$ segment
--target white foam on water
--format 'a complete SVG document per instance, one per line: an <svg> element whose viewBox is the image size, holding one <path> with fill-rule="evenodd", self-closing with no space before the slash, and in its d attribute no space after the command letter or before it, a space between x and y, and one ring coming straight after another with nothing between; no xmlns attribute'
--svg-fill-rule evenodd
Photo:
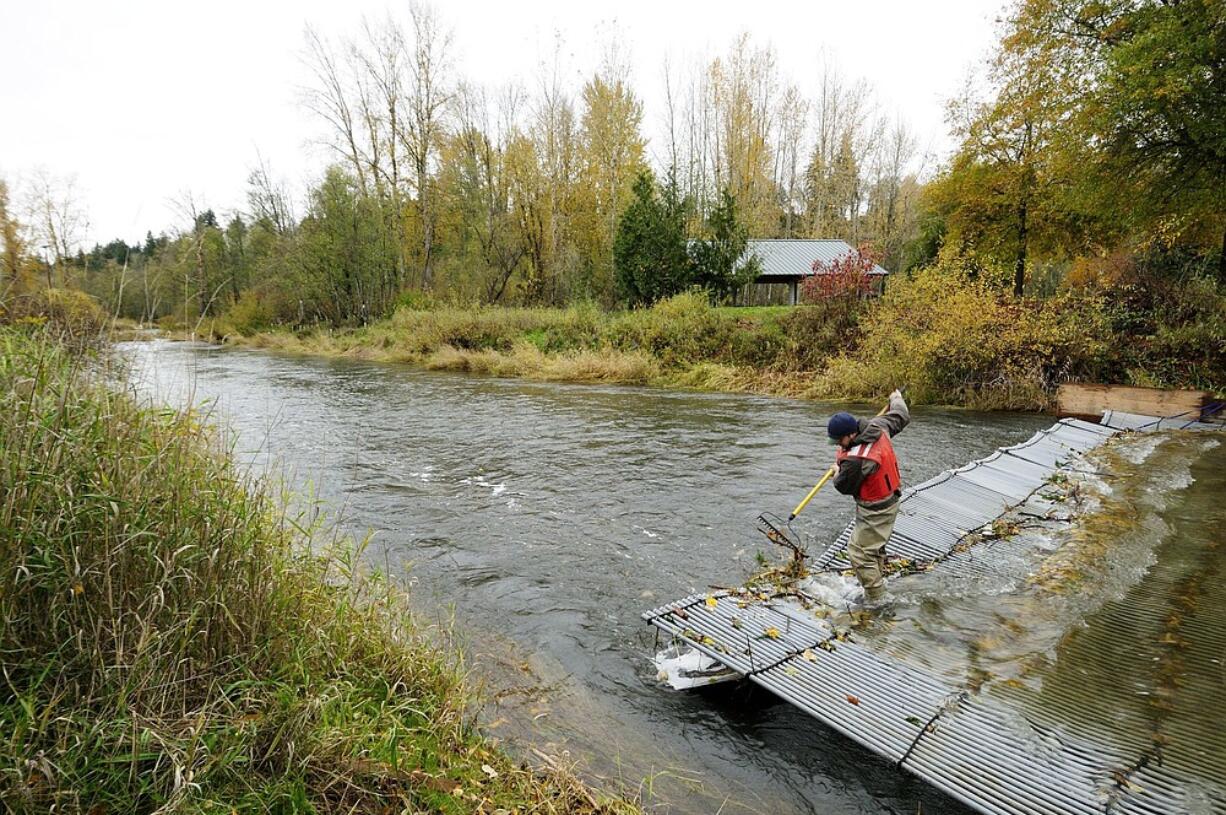
<svg viewBox="0 0 1226 815"><path fill-rule="evenodd" d="M488 480L482 475L477 475L460 480L460 484L466 486L475 486L489 488L493 497L497 497L507 489L505 483L494 483Z"/></svg>
<svg viewBox="0 0 1226 815"><path fill-rule="evenodd" d="M1146 434L1120 444L1116 449L1119 455L1134 464L1142 464L1165 440L1165 436L1160 434Z"/></svg>
<svg viewBox="0 0 1226 815"><path fill-rule="evenodd" d="M856 578L832 572L822 572L809 576L797 584L796 589L817 602L832 608L843 609L852 604L861 603L863 596L863 592Z"/></svg>

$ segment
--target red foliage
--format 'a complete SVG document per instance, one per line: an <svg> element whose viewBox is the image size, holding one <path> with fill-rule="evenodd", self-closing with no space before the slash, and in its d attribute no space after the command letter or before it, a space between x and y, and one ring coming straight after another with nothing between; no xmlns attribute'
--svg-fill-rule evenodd
<svg viewBox="0 0 1226 815"><path fill-rule="evenodd" d="M828 263L816 259L812 265L813 275L805 278L800 285L800 298L802 302L812 304L839 299L860 299L873 293L875 286L874 277L869 274L876 264L876 257L868 247L862 246L836 258Z"/></svg>

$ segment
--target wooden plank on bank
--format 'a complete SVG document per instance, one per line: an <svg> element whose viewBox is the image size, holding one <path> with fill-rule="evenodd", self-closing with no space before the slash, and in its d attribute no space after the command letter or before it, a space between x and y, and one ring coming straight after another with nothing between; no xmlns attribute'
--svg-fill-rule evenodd
<svg viewBox="0 0 1226 815"><path fill-rule="evenodd" d="M1190 419L1196 418L1200 412L1211 400L1210 392L1195 390L1176 390L1082 383L1067 383L1059 386L1057 397L1057 410L1059 417L1070 416L1098 420L1107 409L1128 413L1159 417L1185 415Z"/></svg>

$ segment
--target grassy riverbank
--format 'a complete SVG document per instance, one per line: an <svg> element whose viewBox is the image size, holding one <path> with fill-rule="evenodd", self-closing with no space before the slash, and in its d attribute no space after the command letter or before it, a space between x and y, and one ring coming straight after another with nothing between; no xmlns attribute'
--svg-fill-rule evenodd
<svg viewBox="0 0 1226 815"><path fill-rule="evenodd" d="M817 356L810 353L809 332L796 317L808 315L783 309L740 310L710 308L702 295L681 295L649 309L610 313L588 305L564 309L502 308L473 309L442 307L429 310L399 310L392 318L358 329L225 333L225 339L238 344L299 353L413 363L434 370L446 370L554 381L596 382L773 394L804 395L812 386Z"/></svg>
<svg viewBox="0 0 1226 815"><path fill-rule="evenodd" d="M265 488L242 475L197 415L145 408L105 384L98 356L71 352L34 324L0 329L0 652L4 666L0 703L0 806L10 812L467 812L616 813L639 811L621 801L604 801L566 772L527 770L493 747L473 726L473 697L462 662L443 631L411 616L397 587L360 570L357 548L305 530Z"/></svg>
<svg viewBox="0 0 1226 815"><path fill-rule="evenodd" d="M440 307L428 310L403 309L364 328L261 331L221 319L204 327L215 336L239 344L309 354L407 362L430 368L546 380L635 384L832 399L877 399L895 387L906 386L912 402L995 409L1048 410L1059 382L1074 380L1167 387L1226 389L1226 298L1211 281L1197 279L1160 297L1151 286L1140 303L1086 289L1040 299L1016 299L964 269L943 267L920 271L911 278L894 280L881 301L837 299L797 308L714 308L702 294L684 294L642 310L607 312L589 305L560 309Z"/></svg>

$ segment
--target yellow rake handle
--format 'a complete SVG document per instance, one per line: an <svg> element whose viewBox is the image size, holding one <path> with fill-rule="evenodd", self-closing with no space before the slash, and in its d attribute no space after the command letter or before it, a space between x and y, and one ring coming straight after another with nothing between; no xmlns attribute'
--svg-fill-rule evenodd
<svg viewBox="0 0 1226 815"><path fill-rule="evenodd" d="M789 516L789 521L794 520L831 477L835 474L837 467L831 466L812 489L796 507Z"/></svg>

